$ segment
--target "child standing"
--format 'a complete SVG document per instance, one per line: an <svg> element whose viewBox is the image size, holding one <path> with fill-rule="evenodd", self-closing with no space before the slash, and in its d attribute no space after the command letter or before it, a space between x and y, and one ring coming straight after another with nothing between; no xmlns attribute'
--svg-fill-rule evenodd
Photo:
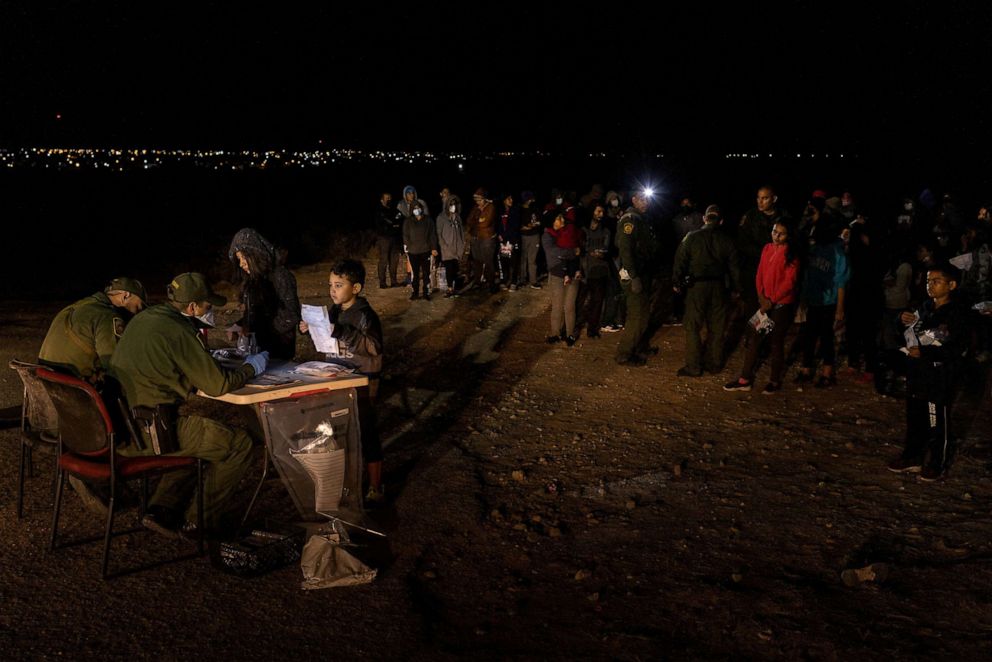
<svg viewBox="0 0 992 662"><path fill-rule="evenodd" d="M950 430L951 407L963 352L967 344L965 317L967 311L951 297L960 279L960 271L950 265L934 265L926 271L926 287L929 298L917 312L903 312L900 319L907 327L905 352L907 356L906 438L903 453L888 464L890 471L919 473L921 480L932 481L942 477L948 466L952 451L953 437Z"/></svg>
<svg viewBox="0 0 992 662"><path fill-rule="evenodd" d="M362 452L367 465L369 485L366 501L381 502L385 498L382 483L382 450L377 428L374 405L382 369L383 341L382 327L379 318L366 299L360 295L364 287L366 272L361 261L347 259L339 262L332 267L329 279L329 291L333 304L328 314L333 327L331 335L338 341L339 349L337 354L326 354L327 361L354 369L369 379L368 387L360 389L357 403L361 436ZM308 325L301 321L299 327L302 333L308 333Z"/></svg>

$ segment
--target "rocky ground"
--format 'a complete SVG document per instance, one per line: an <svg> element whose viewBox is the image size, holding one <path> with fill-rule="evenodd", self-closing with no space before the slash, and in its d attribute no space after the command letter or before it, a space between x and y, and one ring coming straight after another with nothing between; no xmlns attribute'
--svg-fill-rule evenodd
<svg viewBox="0 0 992 662"><path fill-rule="evenodd" d="M410 302L404 289L379 290L372 281L367 295L384 322L387 350L380 414L389 502L370 517L389 534L386 543L360 537L359 555L380 571L372 585L302 592L298 564L249 579L223 574L207 558L179 561L102 582L99 573L99 544L45 552L51 513L51 455L39 450L36 476L28 481L26 518L16 518L18 430L0 429L0 462L9 469L0 485L0 648L6 658L186 658L206 652L243 660L282 657L402 658L833 659L951 658L984 659L992 643L992 455L986 382L960 400L955 418L963 441L949 478L931 485L884 470L903 433L903 405L846 376L833 389L763 395L722 391L742 359L735 353L722 375L693 379L676 378L684 341L681 327L662 327L654 337L661 353L642 368L619 367L612 361L618 336L579 340L575 347L546 344L548 293L532 290ZM1 358L34 358L49 321L61 303L0 303ZM193 550L140 532L115 541L114 563L139 566ZM297 270L302 301L326 304L327 263ZM292 509L279 482L266 482L256 511L260 517L290 518ZM101 525L70 494L63 519L70 533L98 532ZM0 373L0 408L20 403L20 385L13 371ZM848 586L842 572L883 563L888 575ZM233 422L245 412L226 411Z"/></svg>

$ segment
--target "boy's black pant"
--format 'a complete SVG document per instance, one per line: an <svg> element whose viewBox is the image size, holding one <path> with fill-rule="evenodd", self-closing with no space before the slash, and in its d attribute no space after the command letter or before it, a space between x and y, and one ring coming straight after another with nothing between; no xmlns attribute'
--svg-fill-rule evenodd
<svg viewBox="0 0 992 662"><path fill-rule="evenodd" d="M906 434L903 458L909 460L921 460L928 466L941 471L947 468L947 463L951 456L953 440L949 429L951 410L950 403L940 403L912 397L906 397Z"/></svg>

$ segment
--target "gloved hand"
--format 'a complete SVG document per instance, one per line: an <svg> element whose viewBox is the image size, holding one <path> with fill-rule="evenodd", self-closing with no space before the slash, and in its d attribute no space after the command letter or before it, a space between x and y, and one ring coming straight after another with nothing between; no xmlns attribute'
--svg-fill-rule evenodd
<svg viewBox="0 0 992 662"><path fill-rule="evenodd" d="M255 376L262 374L266 369L269 358L269 351L263 351L256 354L250 355L245 358L245 363L251 365L255 372Z"/></svg>
<svg viewBox="0 0 992 662"><path fill-rule="evenodd" d="M631 280L630 288L631 286L631 292L635 294L640 294L643 288L641 279L638 277L636 277Z"/></svg>

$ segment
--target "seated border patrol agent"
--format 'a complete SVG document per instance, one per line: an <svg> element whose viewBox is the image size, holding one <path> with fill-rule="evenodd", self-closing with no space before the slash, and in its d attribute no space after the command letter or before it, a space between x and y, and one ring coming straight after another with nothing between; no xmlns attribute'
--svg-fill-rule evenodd
<svg viewBox="0 0 992 662"><path fill-rule="evenodd" d="M115 400L118 394L116 384L104 379L112 355L128 321L145 307L147 299L146 290L140 281L127 277L119 277L112 280L103 290L63 308L52 321L38 354L38 362L59 371L70 373L93 384L111 404L110 410L113 417L117 412ZM106 517L109 492L100 484L86 482L70 475L68 481L87 509Z"/></svg>
<svg viewBox="0 0 992 662"><path fill-rule="evenodd" d="M98 384L109 367L110 358L125 328L128 319L142 310L147 300L146 290L141 282L131 278L121 277L115 279L101 292L97 292L62 309L53 320L39 351L39 362L47 366L73 374L94 384Z"/></svg>
<svg viewBox="0 0 992 662"><path fill-rule="evenodd" d="M154 454L197 457L210 462L204 481L204 525L214 530L226 506L250 464L252 441L247 432L204 417L178 414L178 406L198 389L211 396L217 396L239 389L251 378L264 372L268 359L266 351L248 356L238 369L227 369L211 356L200 332L201 328L212 326L212 307L224 305L227 299L214 293L201 273L185 273L175 277L167 288L168 302L149 308L129 324L111 360L111 374L119 381L138 426L143 448L136 444L120 449L124 455L145 455ZM193 532L199 524L192 498L195 488L195 472L174 472L161 479L142 524L155 532L171 537Z"/></svg>

